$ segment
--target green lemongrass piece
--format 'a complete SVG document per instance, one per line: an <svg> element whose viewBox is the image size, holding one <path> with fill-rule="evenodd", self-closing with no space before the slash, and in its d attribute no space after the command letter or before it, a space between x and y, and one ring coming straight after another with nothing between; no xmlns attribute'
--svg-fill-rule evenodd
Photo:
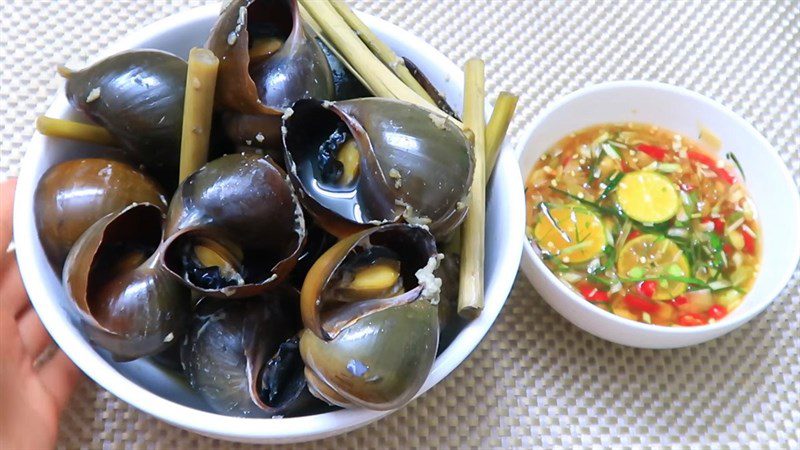
<svg viewBox="0 0 800 450"><path fill-rule="evenodd" d="M495 103L493 110L486 128L486 173L491 175L499 155L499 150L502 143L505 138L512 118L516 109L519 97L509 92L503 91L499 95ZM489 178L487 175L487 183Z"/></svg>
<svg viewBox="0 0 800 450"><path fill-rule="evenodd" d="M681 170L681 166L679 164L675 163L657 163L656 167L656 171L657 170L663 173L673 173L677 172Z"/></svg>
<svg viewBox="0 0 800 450"><path fill-rule="evenodd" d="M300 0L300 3L319 26L323 34L344 59L353 68L353 72L359 74L365 85L373 94L379 97L392 98L405 101L438 113L444 113L434 105L426 100L409 87L378 59L348 25L328 1L308 0ZM455 119L449 118L460 125Z"/></svg>
<svg viewBox="0 0 800 450"><path fill-rule="evenodd" d="M189 55L184 102L179 173L179 183L207 163L216 82L219 60L208 48L192 48Z"/></svg>
<svg viewBox="0 0 800 450"><path fill-rule="evenodd" d="M350 72L362 85L367 86L366 82L363 78L342 55L338 50L325 36L319 23L309 13L301 3L297 4L302 20L313 30L316 35L328 48L333 54Z"/></svg>
<svg viewBox="0 0 800 450"><path fill-rule="evenodd" d="M407 68L402 58L397 55L391 48L380 40L347 5L343 0L328 0L334 9L371 51L376 56L407 86L421 97L430 103L435 105L435 102L415 78Z"/></svg>
<svg viewBox="0 0 800 450"><path fill-rule="evenodd" d="M605 142L601 144L601 147L606 154L613 159L618 161L622 158L621 157L619 153L614 146L608 143L609 142Z"/></svg>
<svg viewBox="0 0 800 450"><path fill-rule="evenodd" d="M476 318L484 308L484 266L485 222L485 142L485 118L484 114L485 96L485 85L484 62L480 59L472 58L465 63L465 82L463 118L465 127L472 131L475 138L474 149L475 165L469 201L469 209L463 225L458 303L458 314L466 318Z"/></svg>
<svg viewBox="0 0 800 450"><path fill-rule="evenodd" d="M46 136L62 138L81 141L106 146L113 146L117 145L116 139L103 127L67 120L53 118L45 116L39 116L36 121L36 128L38 132Z"/></svg>

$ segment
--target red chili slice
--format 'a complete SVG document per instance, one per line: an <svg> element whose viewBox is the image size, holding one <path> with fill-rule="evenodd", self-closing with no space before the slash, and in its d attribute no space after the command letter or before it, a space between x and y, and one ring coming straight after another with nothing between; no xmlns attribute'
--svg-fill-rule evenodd
<svg viewBox="0 0 800 450"><path fill-rule="evenodd" d="M649 313L656 313L659 309L658 305L650 301L631 294L627 294L623 299L624 303L630 308L638 310Z"/></svg>
<svg viewBox="0 0 800 450"><path fill-rule="evenodd" d="M731 245L726 243L726 244L723 245L723 250L726 255L726 256L731 257L735 250L735 248Z"/></svg>
<svg viewBox="0 0 800 450"><path fill-rule="evenodd" d="M707 319L703 315L696 313L687 313L682 315L678 317L677 323L682 326L698 326L707 324Z"/></svg>
<svg viewBox="0 0 800 450"><path fill-rule="evenodd" d="M628 239L626 240L631 240L641 235L642 233L638 230L634 230L636 229L629 231Z"/></svg>
<svg viewBox="0 0 800 450"><path fill-rule="evenodd" d="M715 304L709 308L708 313L709 317L718 320L722 318L727 315L728 311L723 305Z"/></svg>
<svg viewBox="0 0 800 450"><path fill-rule="evenodd" d="M652 280L642 281L637 287L637 290L647 298L652 298L656 291L657 285L656 281Z"/></svg>
<svg viewBox="0 0 800 450"><path fill-rule="evenodd" d="M688 303L688 298L684 296L680 295L672 299L670 302L673 306L677 308Z"/></svg>
<svg viewBox="0 0 800 450"><path fill-rule="evenodd" d="M580 285L579 290L585 299L591 302L607 302L609 298L608 292L599 289L591 285L588 284L581 286Z"/></svg>
<svg viewBox="0 0 800 450"><path fill-rule="evenodd" d="M644 144L639 144L634 148L638 151L646 154L654 159L658 161L663 161L668 151L660 147Z"/></svg>
<svg viewBox="0 0 800 450"><path fill-rule="evenodd" d="M729 184L733 184L735 180L734 176L729 172L723 168L717 166L717 161L713 157L697 151L691 150L687 152L687 157L691 160L695 161L706 166L721 178Z"/></svg>
<svg viewBox="0 0 800 450"><path fill-rule="evenodd" d="M744 241L744 245L743 249L746 253L751 254L755 254L756 250L756 242L755 237L746 231L743 230L742 234Z"/></svg>
<svg viewBox="0 0 800 450"><path fill-rule="evenodd" d="M565 152L560 161L562 167L566 166L572 158L572 152Z"/></svg>

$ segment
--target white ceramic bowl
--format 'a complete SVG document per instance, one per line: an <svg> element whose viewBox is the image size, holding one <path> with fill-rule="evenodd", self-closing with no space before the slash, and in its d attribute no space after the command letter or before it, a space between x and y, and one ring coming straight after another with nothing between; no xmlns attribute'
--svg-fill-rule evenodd
<svg viewBox="0 0 800 450"><path fill-rule="evenodd" d="M391 413L361 409L343 410L300 418L268 419L234 418L211 413L203 401L185 385L147 361L116 363L97 352L69 320L62 307L67 300L58 278L48 264L35 228L33 202L35 188L43 172L56 163L79 156L101 154L100 150L82 144L49 138L36 134L29 144L19 177L14 215L14 229L18 260L25 285L33 304L51 335L68 356L90 377L110 392L137 408L174 425L209 436L245 442L272 443L300 442L339 434L365 425ZM479 343L496 318L509 293L518 269L524 225L524 202L522 186L517 167L509 151L499 159L497 170L502 176L494 177L488 193L485 309L481 316L467 325L437 359L427 380L417 395L424 393L455 369ZM203 44L219 11L219 5L209 5L180 13L133 32L110 47L98 58L131 48L158 48L186 57L191 47ZM368 25L401 55L410 57L446 95L456 110L461 110L463 73L442 54L413 35L377 18L361 15ZM46 115L55 117L78 117L65 100L62 86Z"/></svg>
<svg viewBox="0 0 800 450"><path fill-rule="evenodd" d="M530 126L520 140L517 152L522 177L527 178L537 159L549 148L569 133L597 124L632 121L653 124L690 137L698 136L700 125L705 126L721 138L723 145L722 152L733 152L740 162L747 177L746 184L756 206L762 233L763 250L761 268L754 286L740 306L720 322L698 327L660 327L636 322L622 318L592 305L560 281L534 252L531 243L525 238L522 262L523 271L546 301L563 316L583 330L613 342L641 348L673 348L696 344L716 338L737 328L764 310L789 281L800 256L800 201L797 188L778 154L754 128L734 113L718 103L688 90L659 83L635 81L625 81L600 84L581 89L550 104Z"/></svg>

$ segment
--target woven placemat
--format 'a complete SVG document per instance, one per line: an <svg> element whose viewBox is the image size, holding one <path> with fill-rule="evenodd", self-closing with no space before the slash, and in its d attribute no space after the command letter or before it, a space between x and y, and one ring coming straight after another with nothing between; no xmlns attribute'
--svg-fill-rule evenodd
<svg viewBox="0 0 800 450"><path fill-rule="evenodd" d="M291 448L492 448L657 446L755 448L800 448L800 292L797 273L770 309L732 334L701 346L667 351L634 350L600 340L577 329L546 305L526 280L520 277L502 314L484 341L465 363L422 398L377 423L345 435ZM521 93L520 110L511 131L512 139L549 101L590 83L624 79L656 80L692 89L723 102L749 121L780 151L796 182L800 182L800 4L796 2L570 2L405 1L355 2L357 7L413 31L459 64L474 55L485 57L491 98L502 88ZM56 87L55 64L79 55L90 55L129 30L200 3L196 1L50 1L2 0L0 4L0 177L15 174L37 115L45 110ZM168 425L133 409L87 380L79 389L61 423L61 448L242 448L247 447L204 438Z"/></svg>

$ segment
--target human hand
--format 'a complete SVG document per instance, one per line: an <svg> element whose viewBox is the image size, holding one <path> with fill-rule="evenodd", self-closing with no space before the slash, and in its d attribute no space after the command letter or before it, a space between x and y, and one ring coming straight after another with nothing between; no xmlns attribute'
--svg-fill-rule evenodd
<svg viewBox="0 0 800 450"><path fill-rule="evenodd" d="M10 179L0 183L0 445L0 449L46 449L55 447L60 416L81 374L64 353L56 347L31 306L21 280L19 270L14 253L6 251L12 238L12 223L13 197L17 180Z"/></svg>

